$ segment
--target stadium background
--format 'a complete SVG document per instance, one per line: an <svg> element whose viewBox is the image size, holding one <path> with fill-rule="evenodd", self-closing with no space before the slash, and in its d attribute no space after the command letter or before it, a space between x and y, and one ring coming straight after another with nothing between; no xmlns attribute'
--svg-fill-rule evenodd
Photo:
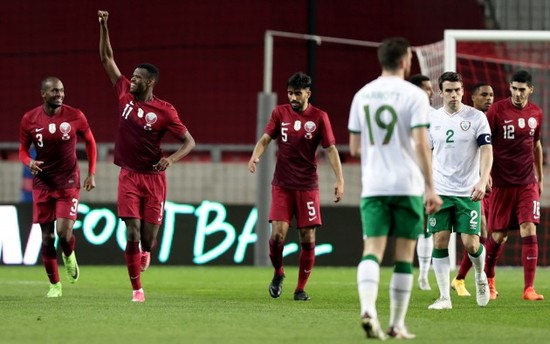
<svg viewBox="0 0 550 344"><path fill-rule="evenodd" d="M198 205L205 200L215 200L229 206L253 205L255 201L256 178L247 173L246 162L256 138L257 93L262 89L263 39L266 29L380 42L387 36L405 35L415 47L441 41L444 29L468 29L505 28L506 23L513 29L545 29L540 27L522 27L524 21L528 25L542 25L528 17L505 15L519 13L511 1L452 0L446 1L359 1L355 0L329 1L200 1L137 1L8 2L3 4L0 44L0 60L5 88L0 94L3 106L0 130L0 203L18 204L22 185L21 166L17 159L17 147L19 120L25 111L40 104L39 83L44 76L55 75L62 80L66 89L66 103L80 108L86 113L100 147L96 191L82 194L82 203L115 203L117 170L112 164L112 144L115 134L116 101L113 90L99 62L97 9L110 11L109 25L116 61L123 74L129 75L138 62L156 63L162 72L156 94L176 107L199 145L197 150L169 171L168 200ZM275 39L273 87L281 102L285 102L285 83L288 76L298 70L306 71L314 77L313 103L329 113L342 156L346 180L346 196L343 204L333 207L330 196L332 181L330 168L320 153L320 169L323 206L342 210L347 214L359 201L360 177L358 161L347 156L347 121L349 105L355 91L379 74L376 49L326 44L318 45L296 40ZM355 217L346 215L326 225L321 235L349 238L343 246L354 258L360 249L359 213ZM540 265L549 265L546 233L548 209L542 211ZM518 265L519 243L512 236L503 264ZM522 8L529 7L532 13L548 13L549 5L542 11L534 6L542 1L525 1ZM501 11L501 19L490 12L490 2L509 7L509 11ZM506 96L506 87L496 87L496 100ZM543 207L550 207L550 197L542 201ZM416 59L412 72L420 72Z"/></svg>

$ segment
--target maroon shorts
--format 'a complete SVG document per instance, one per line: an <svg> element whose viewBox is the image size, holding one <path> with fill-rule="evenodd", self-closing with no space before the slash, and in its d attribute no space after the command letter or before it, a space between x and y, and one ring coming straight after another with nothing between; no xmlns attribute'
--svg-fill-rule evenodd
<svg viewBox="0 0 550 344"><path fill-rule="evenodd" d="M481 200L481 214L487 218L488 214L491 204L491 194L487 195Z"/></svg>
<svg viewBox="0 0 550 344"><path fill-rule="evenodd" d="M513 187L493 187L491 198L490 206L487 219L489 231L495 231L509 229L513 230L518 229L520 224L527 222L531 222L537 224L540 222L540 198L537 183Z"/></svg>
<svg viewBox="0 0 550 344"><path fill-rule="evenodd" d="M118 214L119 218L134 218L143 220L149 223L158 224L162 223L166 193L166 182L165 173L151 174L140 173L121 168L119 175L118 192L117 202Z"/></svg>
<svg viewBox="0 0 550 344"><path fill-rule="evenodd" d="M297 228L304 228L317 227L322 225L319 200L319 190L309 190L303 191L286 189L276 186L272 186L271 203L269 217L269 221L283 221L291 224L293 216L295 216Z"/></svg>
<svg viewBox="0 0 550 344"><path fill-rule="evenodd" d="M52 222L59 218L64 218L74 220L76 220L79 200L79 189L75 188L70 188L68 189L60 189L52 190L34 189L32 190L33 200L33 223L37 223L42 224Z"/></svg>

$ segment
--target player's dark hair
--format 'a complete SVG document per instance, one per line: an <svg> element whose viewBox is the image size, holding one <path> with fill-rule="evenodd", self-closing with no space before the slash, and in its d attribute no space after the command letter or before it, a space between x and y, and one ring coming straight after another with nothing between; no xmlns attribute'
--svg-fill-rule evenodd
<svg viewBox="0 0 550 344"><path fill-rule="evenodd" d="M310 88L312 83L311 77L306 74L302 72L297 72L290 77L287 82L287 88L290 88L295 90L306 89Z"/></svg>
<svg viewBox="0 0 550 344"><path fill-rule="evenodd" d="M391 71L394 71L398 69L401 59L407 54L410 44L406 38L400 37L391 38L385 39L379 47L377 53L379 62L383 69Z"/></svg>
<svg viewBox="0 0 550 344"><path fill-rule="evenodd" d="M472 87L471 92L472 95L476 94L476 92L478 92L481 87L487 86L492 87L489 83L485 82L478 82Z"/></svg>
<svg viewBox="0 0 550 344"><path fill-rule="evenodd" d="M525 70L521 70L519 71L518 71L513 74L511 82L514 82L525 83L529 86L532 86L532 77L530 73Z"/></svg>
<svg viewBox="0 0 550 344"><path fill-rule="evenodd" d="M422 83L426 81L430 81L430 79L429 77L422 74L416 74L412 76L411 76L409 80L411 83L419 87L422 87Z"/></svg>
<svg viewBox="0 0 550 344"><path fill-rule="evenodd" d="M442 92L443 88L442 87L443 82L447 81L450 82L460 82L463 86L463 80L461 74L460 74L456 72L445 72L439 77L438 82L439 88Z"/></svg>
<svg viewBox="0 0 550 344"><path fill-rule="evenodd" d="M149 74L150 78L154 79L156 83L158 83L160 75L158 68L154 65L150 63L141 63L135 68L139 68L147 70Z"/></svg>

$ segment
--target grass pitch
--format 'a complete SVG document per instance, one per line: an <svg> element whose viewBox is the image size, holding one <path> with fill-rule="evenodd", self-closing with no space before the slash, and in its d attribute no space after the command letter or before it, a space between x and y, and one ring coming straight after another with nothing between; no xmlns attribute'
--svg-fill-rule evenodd
<svg viewBox="0 0 550 344"><path fill-rule="evenodd" d="M359 321L359 305L356 286L356 268L314 267L307 290L313 300L307 302L297 302L292 299L297 276L296 267L287 267L283 295L278 299L271 299L267 290L272 274L271 268L240 267L164 267L154 266L141 275L147 301L141 305L130 302L131 290L125 267L81 266L81 278L75 286L68 283L61 265L60 270L63 287L63 298L49 299L44 297L49 287L43 267L0 266L0 343L263 343L360 343L366 340ZM472 271L467 280L467 287L473 296L459 299L453 291L453 309L442 311L427 310L427 306L439 295L433 273L429 276L433 291L426 292L414 288L407 318L408 330L418 336L414 343L520 343L527 340L532 343L549 342L550 330L550 270L539 268L536 280L536 290L547 297L547 301L531 302L521 300L524 273L521 268L505 268L499 267L496 278L499 297L483 309L476 305ZM382 272L378 304L379 316L383 327L387 327L389 310L388 289L390 269L384 268Z"/></svg>

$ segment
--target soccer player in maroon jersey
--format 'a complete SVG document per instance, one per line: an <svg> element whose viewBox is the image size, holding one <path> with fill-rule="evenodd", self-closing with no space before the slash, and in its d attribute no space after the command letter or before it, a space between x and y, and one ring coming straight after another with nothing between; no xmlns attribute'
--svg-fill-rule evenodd
<svg viewBox="0 0 550 344"><path fill-rule="evenodd" d="M84 190L89 191L95 187L95 170L97 153L95 141L85 116L79 109L63 104L65 95L63 83L57 77L46 77L41 84L41 93L43 104L25 113L20 123L20 135L19 158L24 165L28 166L33 176L33 222L40 224L42 235L41 257L50 282L48 297L62 297L62 287L59 276L55 243L55 229L59 238L59 244L63 252L62 256L69 281L74 284L80 276L75 254L75 238L73 234L73 226L77 216L80 184L80 174L76 152L77 135L84 139L88 161L88 175L83 183ZM37 155L33 160L29 152L32 143L35 147Z"/></svg>
<svg viewBox="0 0 550 344"><path fill-rule="evenodd" d="M543 300L544 296L539 294L533 289L538 255L538 243L536 233L536 225L540 220L540 195L543 190L543 154L541 142L542 110L528 100L534 89L531 75L522 69L513 75L510 85L511 97L494 103L486 113L493 134L494 162L492 170L493 189L490 196L490 207L488 213L488 228L491 233L488 237L486 245L486 269L492 300L498 296L494 281L496 263L503 250L509 230L520 230L522 245L522 260L524 268L524 289L522 299L527 300Z"/></svg>
<svg viewBox="0 0 550 344"><path fill-rule="evenodd" d="M304 301L311 300L304 289L314 265L315 257L315 228L322 225L320 207L316 152L319 145L326 149L328 158L336 177L334 188L335 202L339 202L344 194L344 181L342 168L330 122L327 113L309 104L311 77L299 71L289 78L287 84L287 93L289 104L276 106L262 136L256 144L248 164L249 172L254 173L260 157L272 140L277 140L278 148L276 166L272 182L272 192L269 219L272 225L272 231L269 243L271 261L275 271L269 290L271 297L276 298L281 295L283 281L285 277L283 265L283 251L285 239L293 217L295 217L300 236L299 273L297 286L294 292L294 300Z"/></svg>
<svg viewBox="0 0 550 344"><path fill-rule="evenodd" d="M492 86L486 82L479 82L474 85L471 91L471 98L473 107L485 113L486 113L494 101L494 92ZM465 249L456 277L451 281L451 287L456 291L458 296L471 296L465 286L465 277L472 266L472 262L468 256L468 251ZM481 214L481 234L479 239L481 244L485 245L486 239L488 234L487 231L487 227L486 214L489 207L489 199L488 194L482 199ZM492 188L489 186L488 191Z"/></svg>
<svg viewBox="0 0 550 344"><path fill-rule="evenodd" d="M113 51L110 43L107 22L109 14L105 11L98 11L100 30L99 51L102 63L117 93L119 108L118 132L115 144L115 164L121 167L119 178L117 204L119 217L123 219L127 228L127 245L125 251L125 257L129 276L133 289L132 302L145 302L144 292L141 285L140 274L149 266L151 249L156 242L156 237L163 219L166 190L165 170L175 162L188 155L195 146L195 142L189 131L180 119L177 111L171 104L158 98L153 94L153 90L159 79L158 69L153 64L141 64L136 67L130 80L122 75L113 58ZM167 131L182 142L181 148L169 156L164 157L160 146L162 138Z"/></svg>

